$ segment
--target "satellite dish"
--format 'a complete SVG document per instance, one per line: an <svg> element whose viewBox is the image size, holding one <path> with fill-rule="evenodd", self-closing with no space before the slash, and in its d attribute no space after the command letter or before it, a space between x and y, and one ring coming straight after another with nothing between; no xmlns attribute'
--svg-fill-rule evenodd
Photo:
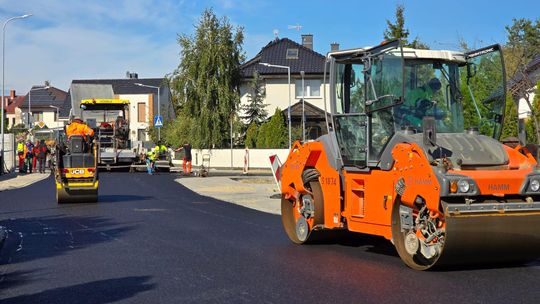
<svg viewBox="0 0 540 304"><path fill-rule="evenodd" d="M277 37L278 39L279 30L278 29L274 29L273 32L273 33L276 39Z"/></svg>

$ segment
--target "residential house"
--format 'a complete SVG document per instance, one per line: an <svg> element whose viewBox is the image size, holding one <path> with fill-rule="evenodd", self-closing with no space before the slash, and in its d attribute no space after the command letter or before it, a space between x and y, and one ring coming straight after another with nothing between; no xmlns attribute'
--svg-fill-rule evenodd
<svg viewBox="0 0 540 304"><path fill-rule="evenodd" d="M67 92L51 86L33 86L24 97L24 101L19 107L21 112L16 121L25 123L25 117L30 113L32 117L33 126L52 128L60 127L64 124L59 122L58 117L60 108L63 104L66 97Z"/></svg>
<svg viewBox="0 0 540 304"><path fill-rule="evenodd" d="M537 82L540 81L540 55L536 55L526 66L526 67L508 82L508 87L515 100L519 100L518 107L518 114L520 119L524 119L531 116L531 110L528 104L529 102L532 106L534 100Z"/></svg>
<svg viewBox="0 0 540 304"><path fill-rule="evenodd" d="M291 119L293 127L300 127L302 119L302 97L304 101L304 110L306 114L306 132L307 138L313 139L326 132L325 115L325 108L323 94L327 95L327 104L329 100L329 86L324 84L324 72L325 56L313 51L313 35L302 35L302 45L287 38L277 38L265 45L256 56L241 65L242 82L240 87L241 105L248 105L251 90L250 85L254 72L258 71L262 79L266 94L264 103L268 105L266 109L269 115L273 115L277 107L282 110L286 118L291 105ZM289 105L289 86L287 69L267 66L262 64L270 64L290 67L291 80L290 85L291 100ZM333 44L334 50L339 48L338 44ZM302 77L304 81L304 88L302 91ZM327 111L331 110L327 106Z"/></svg>
<svg viewBox="0 0 540 304"><path fill-rule="evenodd" d="M148 133L149 128L153 126L155 117L159 112L163 118L164 122L174 119L175 114L171 99L171 93L168 84L164 78L143 78L139 79L137 74L128 72L125 79L103 79L73 80L67 97L62 107L60 115L60 119L69 119L70 115L77 116L81 115L79 106L82 99L99 98L105 98L126 99L131 101L126 115L129 122L130 132L130 140L133 142L144 142L150 140Z"/></svg>
<svg viewBox="0 0 540 304"><path fill-rule="evenodd" d="M20 106L24 100L24 96L17 96L15 90L10 90L10 95L4 97L4 107L5 113L7 120L7 124L4 128L9 129L16 125L21 123L20 118L21 113Z"/></svg>

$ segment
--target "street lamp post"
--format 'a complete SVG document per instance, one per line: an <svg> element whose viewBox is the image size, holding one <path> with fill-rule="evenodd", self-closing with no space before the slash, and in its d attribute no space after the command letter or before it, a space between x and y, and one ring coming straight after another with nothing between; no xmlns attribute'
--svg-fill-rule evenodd
<svg viewBox="0 0 540 304"><path fill-rule="evenodd" d="M5 92L5 31L7 24L11 21L18 19L23 19L32 16L32 14L26 14L24 15L12 17L6 20L3 25L2 30L2 89L1 112L0 118L1 122L1 128L0 135L1 139L0 158L0 174L3 174L4 162L3 157L4 159L4 114Z"/></svg>
<svg viewBox="0 0 540 304"><path fill-rule="evenodd" d="M157 89L158 101L158 116L162 116L160 114L160 88L159 86L155 86L145 85L140 83L136 83L134 84L141 87L145 87ZM158 128L158 140L159 142L161 138L160 133L161 128Z"/></svg>
<svg viewBox="0 0 540 304"><path fill-rule="evenodd" d="M305 101L304 103L305 95L305 91L304 77L305 73L304 71L300 71L301 76L302 80L302 134L303 142L305 142Z"/></svg>
<svg viewBox="0 0 540 304"><path fill-rule="evenodd" d="M28 118L29 128L32 129L33 125L33 115L31 109L31 92L34 91L41 90L45 90L49 88L49 86L43 86L45 87L40 87L32 89L30 89L28 94L29 96L28 114Z"/></svg>
<svg viewBox="0 0 540 304"><path fill-rule="evenodd" d="M269 67L273 67L278 68L287 69L288 79L288 95L289 99L288 114L288 125L289 145L289 151L291 148L292 139L291 124L291 84L290 67L288 66L277 65L266 63L258 63L261 65Z"/></svg>

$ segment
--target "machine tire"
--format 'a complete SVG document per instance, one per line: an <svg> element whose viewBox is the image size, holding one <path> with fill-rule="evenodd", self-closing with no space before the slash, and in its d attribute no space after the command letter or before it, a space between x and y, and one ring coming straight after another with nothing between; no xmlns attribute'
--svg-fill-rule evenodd
<svg viewBox="0 0 540 304"><path fill-rule="evenodd" d="M395 200L392 211L392 223L391 221L392 239L393 243L402 261L409 267L415 270L427 270L434 266L437 262L440 256L435 257L431 259L427 259L419 254L412 256L409 254L405 248L405 242L406 232L401 232L401 223L400 212L399 212L401 204L399 197Z"/></svg>
<svg viewBox="0 0 540 304"><path fill-rule="evenodd" d="M324 223L324 200L321 186L318 180L319 174L315 169L306 169L303 174L303 179L306 188L310 189L313 195L314 211L315 213L313 217L312 224L308 227L309 231L301 236L297 232L297 225L299 221L296 220L297 215L294 214L298 212L295 208L298 208L289 200L282 197L281 206L282 222L286 233L293 243L304 244L313 242L319 239L319 230L313 228ZM303 221L304 224L305 218L302 217Z"/></svg>

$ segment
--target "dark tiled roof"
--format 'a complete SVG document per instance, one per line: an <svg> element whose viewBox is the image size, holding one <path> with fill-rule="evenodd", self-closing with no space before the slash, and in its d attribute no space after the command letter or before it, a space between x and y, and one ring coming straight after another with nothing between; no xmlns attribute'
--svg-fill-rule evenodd
<svg viewBox="0 0 540 304"><path fill-rule="evenodd" d="M163 87L166 83L164 78L157 78L135 79L125 78L127 79L100 79L78 80L73 80L72 83L75 84L108 84L112 85L114 94L149 94L156 93L156 89L152 88L138 86L134 83L140 83L146 85Z"/></svg>
<svg viewBox="0 0 540 304"><path fill-rule="evenodd" d="M60 107L59 116L59 118L64 119L70 118L69 117L69 116L71 108L71 95L69 91L68 92L66 95L66 97L63 103Z"/></svg>
<svg viewBox="0 0 540 304"><path fill-rule="evenodd" d="M540 54L534 57L525 67L522 72L518 72L515 76L508 81L508 87L511 89L516 86L517 86L524 80L524 76L526 76L528 81L534 85L540 80L538 71L540 68Z"/></svg>
<svg viewBox="0 0 540 304"><path fill-rule="evenodd" d="M318 107L317 107L307 101L304 102L305 113L306 117L320 117L324 118L324 113L326 112ZM291 105L291 115L292 117L296 116L301 117L302 115L302 100L299 100L299 101ZM282 111L286 118L288 111L288 107ZM329 115L329 113L326 114Z"/></svg>
<svg viewBox="0 0 540 304"><path fill-rule="evenodd" d="M162 88L168 86L166 82L165 78L151 78L135 79L128 78L124 79L85 79L73 80L72 84L106 84L112 85L112 87L114 94L153 94L157 93L156 89L135 85L135 83L139 83ZM62 105L59 114L60 118L69 118L70 111L72 106L71 103L71 92L68 92Z"/></svg>
<svg viewBox="0 0 540 304"><path fill-rule="evenodd" d="M24 111L28 110L30 97L29 94L31 94L31 105L32 109L44 109L54 111L54 109L49 107L50 105L59 107L63 105L67 92L54 87L45 88L42 86L33 86L29 92L24 96L24 101L20 108Z"/></svg>
<svg viewBox="0 0 540 304"><path fill-rule="evenodd" d="M252 76L255 69L262 75L287 75L286 69L269 67L258 64L261 63L268 63L278 65L291 66L291 74L299 74L302 70L307 74L324 74L324 68L325 56L322 55L287 38L280 38L272 41L262 48L260 52L253 58L241 65L241 70L242 76L248 78ZM287 49L298 49L298 59L286 59Z"/></svg>

